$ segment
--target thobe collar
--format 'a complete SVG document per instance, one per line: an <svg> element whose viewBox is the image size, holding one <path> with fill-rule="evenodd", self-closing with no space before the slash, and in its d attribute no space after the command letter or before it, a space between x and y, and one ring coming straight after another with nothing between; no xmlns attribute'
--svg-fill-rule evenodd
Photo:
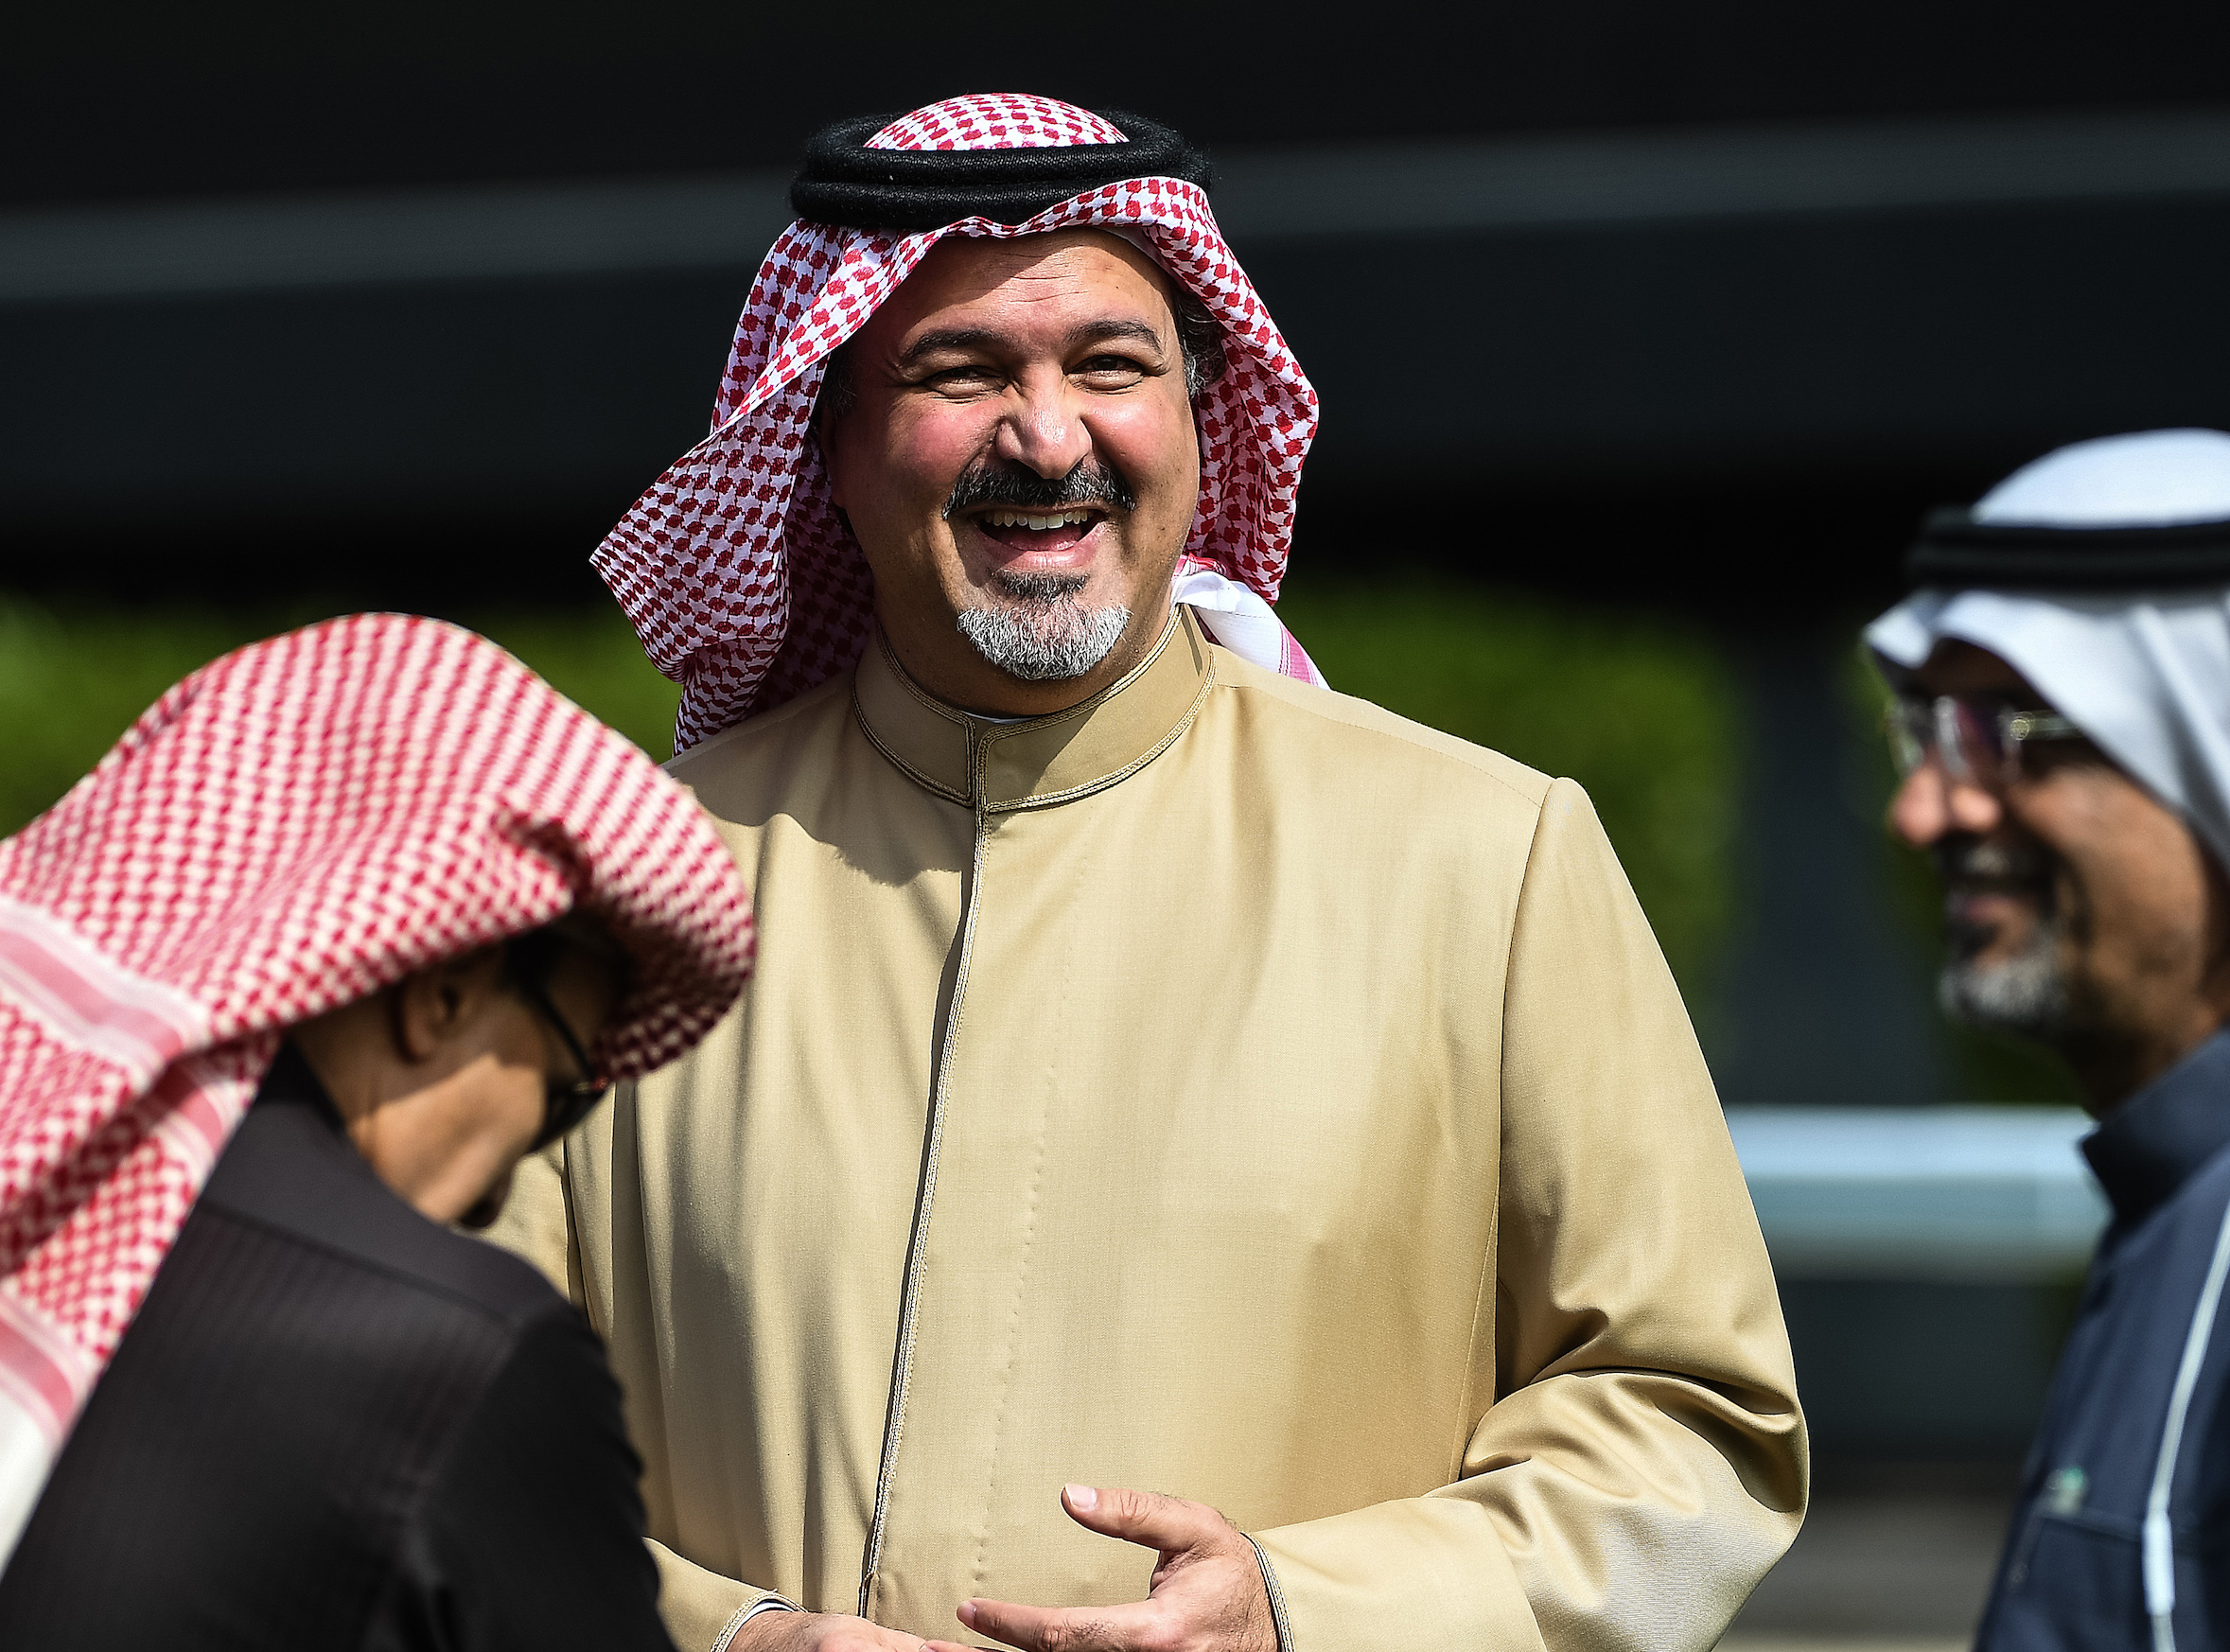
<svg viewBox="0 0 2230 1652"><path fill-rule="evenodd" d="M2123 1223L2133 1222L2167 1201L2190 1175L2230 1143L2230 1029L2217 1033L2168 1072L2142 1089L2081 1142L2081 1149Z"/></svg>
<svg viewBox="0 0 2230 1652"><path fill-rule="evenodd" d="M880 630L856 669L853 694L855 713L869 741L909 778L932 792L989 814L1051 806L1093 794L1124 780L1168 748L1188 728L1213 679L1210 645L1189 609L1179 606L1149 658L1112 686L1076 706L1045 717L1005 721L975 715L938 700L905 674Z"/></svg>

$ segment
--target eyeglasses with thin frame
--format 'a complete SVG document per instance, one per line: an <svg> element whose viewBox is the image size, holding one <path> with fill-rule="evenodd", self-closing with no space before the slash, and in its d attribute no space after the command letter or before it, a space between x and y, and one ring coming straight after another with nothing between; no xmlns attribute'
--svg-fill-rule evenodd
<svg viewBox="0 0 2230 1652"><path fill-rule="evenodd" d="M511 983L530 1008L556 1032L578 1076L570 1081L553 1077L546 1080L545 1123L528 1151L538 1151L566 1134L585 1119L601 1099L607 1087L596 1080L594 1068L583 1046L542 985L522 972L514 975Z"/></svg>
<svg viewBox="0 0 2230 1652"><path fill-rule="evenodd" d="M2020 708L1987 694L1950 694L1934 696L1901 696L1885 718L1900 774L1908 776L1924 764L1931 753L1940 753L1946 773L1954 781L1995 789L2013 783L2023 774L2025 750L2038 743L2081 742L2087 739L2082 730L2064 718L2044 710Z"/></svg>

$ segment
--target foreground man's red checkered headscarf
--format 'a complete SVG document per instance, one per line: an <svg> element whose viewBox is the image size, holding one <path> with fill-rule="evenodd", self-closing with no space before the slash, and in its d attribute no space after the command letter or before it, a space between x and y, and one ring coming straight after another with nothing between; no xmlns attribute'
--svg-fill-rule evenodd
<svg viewBox="0 0 2230 1652"><path fill-rule="evenodd" d="M1322 680L1269 612L1286 568L1301 466L1317 426L1317 398L1219 230L1203 189L1179 178L1147 176L1092 189L1012 225L975 216L922 233L876 232L799 220L781 234L762 266L738 326L709 438L671 467L609 535L593 557L658 668L684 684L676 745L683 748L755 712L770 709L853 664L871 632L871 578L860 550L833 506L810 423L827 356L856 331L944 236L1006 238L1076 227L1119 228L1144 239L1164 268L1201 299L1224 330L1228 371L1196 404L1203 455L1201 498L1180 572L1179 598L1197 606L1218 640L1303 680ZM1047 97L975 94L915 110L868 139L867 149L975 150L1123 143L1124 134L1097 114Z"/></svg>
<svg viewBox="0 0 2230 1652"><path fill-rule="evenodd" d="M0 851L0 1563L4 1565L57 1452L290 1026L376 992L424 966L583 911L598 917L634 959L634 983L592 1053L607 1078L639 1076L694 1046L735 998L749 974L753 941L747 895L731 858L691 798L629 743L563 698L492 642L435 621L373 614L330 622L241 650L194 674L149 709L87 779Z"/></svg>

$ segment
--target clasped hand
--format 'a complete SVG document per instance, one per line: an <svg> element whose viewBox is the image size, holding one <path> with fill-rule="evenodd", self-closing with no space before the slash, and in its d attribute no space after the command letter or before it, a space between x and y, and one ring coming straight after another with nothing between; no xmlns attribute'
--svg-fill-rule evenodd
<svg viewBox="0 0 2230 1652"><path fill-rule="evenodd" d="M968 1630L1030 1652L1278 1652L1274 1624L1255 1551L1248 1539L1220 1514L1204 1504L1148 1492L1070 1485L1062 1494L1068 1516L1091 1531L1156 1550L1158 1557L1146 1600L1110 1607L1045 1608L976 1598L960 1606L957 1615ZM774 1652L777 1647L816 1652L974 1652L958 1643L918 1640L849 1616L772 1613L757 1618L731 1643L735 1652Z"/></svg>

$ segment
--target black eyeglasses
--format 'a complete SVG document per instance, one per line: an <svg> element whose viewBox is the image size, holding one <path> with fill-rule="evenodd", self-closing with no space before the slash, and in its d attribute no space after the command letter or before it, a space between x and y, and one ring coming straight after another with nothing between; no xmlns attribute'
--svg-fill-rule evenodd
<svg viewBox="0 0 2230 1652"><path fill-rule="evenodd" d="M532 1010L556 1032L579 1076L569 1081L553 1077L546 1081L545 1123L529 1151L538 1151L565 1135L582 1122L599 1102L607 1088L596 1080L595 1069L575 1033L540 984L524 972L514 972L510 982Z"/></svg>

